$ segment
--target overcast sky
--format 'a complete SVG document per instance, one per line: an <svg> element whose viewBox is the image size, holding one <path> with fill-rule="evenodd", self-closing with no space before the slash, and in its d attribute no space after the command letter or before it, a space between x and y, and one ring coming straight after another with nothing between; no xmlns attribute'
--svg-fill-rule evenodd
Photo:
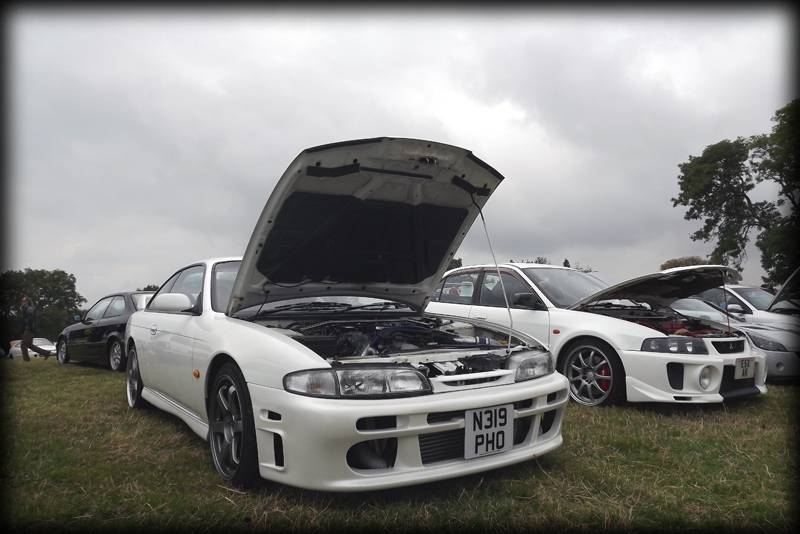
<svg viewBox="0 0 800 534"><path fill-rule="evenodd" d="M683 208L673 208L670 199L678 194L678 164L722 139L769 132L773 113L796 96L792 88L793 14L786 8L711 8L703 10L602 10L505 9L498 11L325 10L318 6L302 11L94 11L18 10L8 13L10 170L6 198L7 248L4 268L64 269L77 277L78 291L91 302L107 293L161 283L180 266L203 257L241 254L268 195L290 161L305 147L348 139L387 136L429 139L468 148L507 177L484 209L498 261L546 256L553 262L591 265L610 284L658 269L663 260L679 256L709 254L713 244L693 243L689 236L700 224L683 220ZM478 221L456 254L467 264L492 260ZM744 272L744 282L761 283L760 254L752 246ZM757 194L770 199L775 190L761 187Z"/></svg>

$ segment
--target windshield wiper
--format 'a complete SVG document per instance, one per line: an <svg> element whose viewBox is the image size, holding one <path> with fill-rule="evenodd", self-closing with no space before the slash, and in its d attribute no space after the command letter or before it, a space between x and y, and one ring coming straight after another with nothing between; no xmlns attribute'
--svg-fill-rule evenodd
<svg viewBox="0 0 800 534"><path fill-rule="evenodd" d="M597 308L620 309L639 309L650 310L649 308L641 304L637 304L629 305L616 303L606 302L602 302L590 303L585 305L585 307L590 308Z"/></svg>
<svg viewBox="0 0 800 534"><path fill-rule="evenodd" d="M413 309L410 305L402 303L396 302L385 302L381 303L374 303L356 306L351 306L348 308L339 311L342 312L349 312L355 310L360 310L381 311L389 309L400 309L404 308Z"/></svg>
<svg viewBox="0 0 800 534"><path fill-rule="evenodd" d="M289 304L283 305L256 313L252 318L257 318L266 315L288 311L317 311L328 310L343 311L352 307L351 305L346 303L328 302L305 302L303 303Z"/></svg>

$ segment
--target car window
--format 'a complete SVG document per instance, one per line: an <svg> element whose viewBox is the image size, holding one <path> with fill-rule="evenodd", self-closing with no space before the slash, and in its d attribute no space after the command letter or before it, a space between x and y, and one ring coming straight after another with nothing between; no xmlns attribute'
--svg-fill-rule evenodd
<svg viewBox="0 0 800 534"><path fill-rule="evenodd" d="M107 308L103 316L105 318L116 317L124 314L126 310L124 298L123 296L115 296Z"/></svg>
<svg viewBox="0 0 800 534"><path fill-rule="evenodd" d="M512 304L513 298L516 293L535 293L532 289L520 279L509 273L502 272L502 285L496 272L487 271L482 282L479 300L479 304L483 306L506 307L506 302L503 296L502 287L504 284L509 306Z"/></svg>
<svg viewBox="0 0 800 534"><path fill-rule="evenodd" d="M774 295L759 287L745 287L736 289L737 293L745 299L755 308L759 310L766 310L774 298Z"/></svg>
<svg viewBox="0 0 800 534"><path fill-rule="evenodd" d="M472 273L456 274L446 278L442 286L440 297L440 302L463 304L471 304L474 291L478 276L477 271Z"/></svg>
<svg viewBox="0 0 800 534"><path fill-rule="evenodd" d="M188 296L192 306L194 306L203 287L203 279L205 268L203 265L197 265L183 270L171 290L170 293L181 293Z"/></svg>
<svg viewBox="0 0 800 534"><path fill-rule="evenodd" d="M163 284L159 290L148 303L148 305L155 300L156 295L162 294L169 293L177 280L179 278L183 271L179 271L172 276L168 281Z"/></svg>
<svg viewBox="0 0 800 534"><path fill-rule="evenodd" d="M593 276L583 272L571 269L530 267L522 269L528 277L551 302L558 307L565 308L608 287L606 283Z"/></svg>
<svg viewBox="0 0 800 534"><path fill-rule="evenodd" d="M153 295L153 293L135 293L130 296L133 302L136 310L141 310L145 308L150 299Z"/></svg>
<svg viewBox="0 0 800 534"><path fill-rule="evenodd" d="M712 288L701 293L700 295L702 298L725 310L727 305L736 304L740 306L744 311L749 309L743 302L728 291L724 293L722 288ZM726 294L727 292L727 304L726 301Z"/></svg>
<svg viewBox="0 0 800 534"><path fill-rule="evenodd" d="M233 287L233 284L239 269L241 261L220 262L213 267L213 276L211 282L211 299L212 309L219 312L225 312L227 307Z"/></svg>
<svg viewBox="0 0 800 534"><path fill-rule="evenodd" d="M87 313L85 317L86 320L96 320L103 316L103 314L111 301L113 297L107 297L97 302Z"/></svg>
<svg viewBox="0 0 800 534"><path fill-rule="evenodd" d="M37 346L50 345L52 345L52 343L49 339L45 338L34 338L33 340L33 344Z"/></svg>

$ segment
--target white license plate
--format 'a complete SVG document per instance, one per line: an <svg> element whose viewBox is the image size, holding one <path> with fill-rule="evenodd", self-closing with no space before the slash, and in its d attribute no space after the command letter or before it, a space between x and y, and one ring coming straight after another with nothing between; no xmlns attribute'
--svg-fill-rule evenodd
<svg viewBox="0 0 800 534"><path fill-rule="evenodd" d="M499 406L465 411L465 448L464 457L467 459L504 452L511 449L513 442L513 404Z"/></svg>
<svg viewBox="0 0 800 534"><path fill-rule="evenodd" d="M755 367L754 358L738 358L735 362L735 371L734 378L737 379L753 378L754 376Z"/></svg>

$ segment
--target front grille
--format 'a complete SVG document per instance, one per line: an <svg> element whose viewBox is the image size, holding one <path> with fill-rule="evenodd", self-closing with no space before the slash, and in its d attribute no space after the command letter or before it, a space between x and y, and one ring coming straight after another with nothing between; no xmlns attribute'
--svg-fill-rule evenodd
<svg viewBox="0 0 800 534"><path fill-rule="evenodd" d="M464 458L464 449L465 429L446 431L419 435L419 442L421 458L424 465L440 461ZM533 416L519 418L514 420L514 446L522 443L527 435L532 424Z"/></svg>
<svg viewBox="0 0 800 534"><path fill-rule="evenodd" d="M464 428L456 430L419 435L419 444L422 463L426 465L434 462L459 458L463 459L465 432Z"/></svg>
<svg viewBox="0 0 800 534"><path fill-rule="evenodd" d="M749 395L758 393L759 391L755 386L755 378L741 379L735 379L735 366L731 365L725 365L723 371L723 375L719 391L720 395L726 399Z"/></svg>
<svg viewBox="0 0 800 534"><path fill-rule="evenodd" d="M743 352L744 350L744 340L737 340L735 341L712 341L712 345L714 346L718 353L723 354Z"/></svg>

